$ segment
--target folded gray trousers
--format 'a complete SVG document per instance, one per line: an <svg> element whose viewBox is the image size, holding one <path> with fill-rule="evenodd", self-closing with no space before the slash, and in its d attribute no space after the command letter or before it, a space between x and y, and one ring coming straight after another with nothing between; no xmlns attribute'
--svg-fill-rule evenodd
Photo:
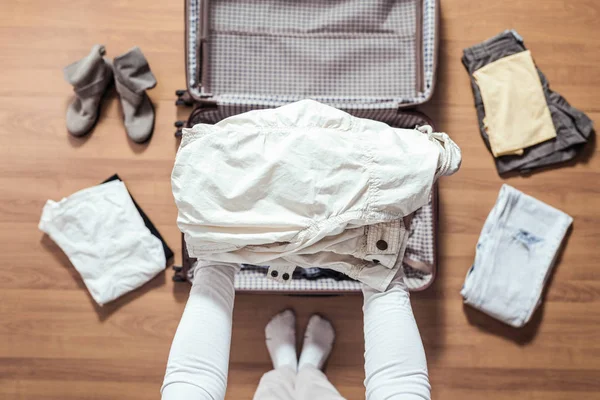
<svg viewBox="0 0 600 400"><path fill-rule="evenodd" d="M525 174L537 168L563 162L573 159L583 148L593 131L593 122L581 111L573 107L559 94L551 90L544 74L536 67L557 134L555 138L524 149L524 155L508 155L495 158L496 167L500 175L514 170ZM470 75L481 135L490 151L489 138L484 126L485 110L480 90L473 76L474 72L484 66L500 59L526 50L523 40L515 30L508 30L483 42L466 49L463 52L462 62Z"/></svg>

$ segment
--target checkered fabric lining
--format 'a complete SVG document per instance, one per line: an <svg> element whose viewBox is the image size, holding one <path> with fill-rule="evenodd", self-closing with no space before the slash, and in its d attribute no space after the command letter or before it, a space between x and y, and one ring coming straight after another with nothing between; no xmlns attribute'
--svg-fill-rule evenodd
<svg viewBox="0 0 600 400"><path fill-rule="evenodd" d="M409 112L398 111L397 109L345 109L345 111L357 117L375 120L384 122L391 126L413 129L417 126L428 124L421 115ZM188 126L192 126L199 123L214 124L228 117L252 110L271 108L271 107L260 105L250 108L246 105L236 104L232 105L220 106L216 108L203 108L199 107L195 109L188 120Z"/></svg>
<svg viewBox="0 0 600 400"><path fill-rule="evenodd" d="M266 277L265 272L254 270L248 270L242 269L235 277L235 285L236 291L262 291L293 292L309 292L313 291L320 292L359 292L361 289L361 283L353 280L346 280L340 281L330 278L324 278L315 280L299 279L292 279L289 284L282 284Z"/></svg>
<svg viewBox="0 0 600 400"><path fill-rule="evenodd" d="M238 102L237 98L278 99L287 102L309 97L322 102L322 94L327 94L327 98L337 102L350 101L363 104L382 98L410 97L416 94L415 68L416 52L416 0L390 1L380 0L376 1L350 0L333 2L318 0L288 1L284 0L265 0L234 2L223 0L212 0L210 19L208 90L217 96L220 102Z"/></svg>
<svg viewBox="0 0 600 400"><path fill-rule="evenodd" d="M309 97L341 109L392 109L404 104L418 104L428 99L433 85L435 38L435 14L436 0L347 0L335 3L312 0L291 2L284 0L264 0L248 1L212 0L210 6L209 68L207 80L220 105L243 104L252 109L259 105L274 107ZM188 73L190 90L197 95L198 78L196 74L199 57L194 49L198 49L199 0L188 0ZM416 51L415 46L416 6L423 2L423 34L424 90L416 93L415 70Z"/></svg>

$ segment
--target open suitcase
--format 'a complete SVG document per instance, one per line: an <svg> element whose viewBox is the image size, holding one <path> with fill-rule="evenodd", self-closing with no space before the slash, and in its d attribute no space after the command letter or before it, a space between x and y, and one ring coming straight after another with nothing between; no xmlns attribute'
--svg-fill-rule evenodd
<svg viewBox="0 0 600 400"><path fill-rule="evenodd" d="M336 107L357 116L381 121L395 127L410 128L433 123L425 115L410 109L430 99L434 89L438 43L439 0L185 0L185 57L187 90L178 91L176 104L195 107L186 122L178 121L176 136L180 136L182 126L190 127L198 123L214 123L233 115L260 108L271 108L308 98ZM404 266L410 290L423 290L434 281L436 270L437 185L433 190L429 204L417 211L412 219ZM235 287L240 292L280 292L302 294L334 294L360 292L360 283L317 273L308 278L294 279L288 284L281 284L266 277L266 268L246 266L236 276ZM175 268L174 281L188 281L193 279L193 260L189 257L183 240L183 265ZM418 265L428 265L430 270L426 272Z"/></svg>

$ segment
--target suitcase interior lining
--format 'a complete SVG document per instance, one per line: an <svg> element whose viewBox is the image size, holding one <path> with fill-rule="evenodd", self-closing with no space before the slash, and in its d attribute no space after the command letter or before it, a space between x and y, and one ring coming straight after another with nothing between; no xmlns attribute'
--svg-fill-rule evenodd
<svg viewBox="0 0 600 400"><path fill-rule="evenodd" d="M408 128L432 123L420 113L397 111L401 107L408 107L428 101L433 91L436 65L437 27L439 0L339 0L328 2L314 0L186 0L186 72L188 92L199 105L188 119L188 127L198 123L215 123L227 117L255 109L275 107L309 97L344 110L359 117L382 121L392 126ZM303 294L360 292L360 283L353 281L338 281L328 278L314 280L296 279L287 286L267 279L263 272L252 270L242 271L236 275L236 290L243 292L282 292ZM410 290L423 290L435 279L436 243L437 187L434 188L431 202L422 209L422 220L407 249L407 257L434 264L434 274L425 275L404 265ZM184 249L183 276L193 280L193 259L188 258ZM399 55L411 53L405 61L398 59Z"/></svg>
<svg viewBox="0 0 600 400"><path fill-rule="evenodd" d="M233 2L226 0L211 0L208 46L209 64L206 90L218 98L239 96L280 97L293 99L314 98L344 99L355 98L357 102L366 103L379 98L412 97L416 95L416 17L416 0L379 1L350 0L333 2L318 0L291 1L281 0L268 0Z"/></svg>
<svg viewBox="0 0 600 400"><path fill-rule="evenodd" d="M198 98L213 98L219 105L240 104L276 106L309 97L343 109L394 108L427 100L432 88L434 63L436 0L343 0L332 2L317 0L292 1L286 0L260 0L248 1L220 0L187 0L188 13L187 46L188 84L191 94Z"/></svg>

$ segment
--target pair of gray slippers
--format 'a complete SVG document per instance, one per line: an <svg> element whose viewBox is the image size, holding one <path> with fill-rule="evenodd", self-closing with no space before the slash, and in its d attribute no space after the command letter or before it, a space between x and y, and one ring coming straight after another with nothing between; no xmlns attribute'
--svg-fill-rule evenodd
<svg viewBox="0 0 600 400"><path fill-rule="evenodd" d="M121 56L115 57L112 63L103 57L106 53L104 45L95 45L86 57L68 66L64 70L65 80L74 87L75 97L68 107L66 117L67 128L70 134L77 137L84 136L94 128L98 119L102 100L109 91L113 82L120 97L124 118L124 123L128 136L137 143L143 143L151 137L154 126L155 115L154 108L150 99L146 94L146 90L155 87L157 82L151 71L146 59L138 47L133 48Z"/></svg>

